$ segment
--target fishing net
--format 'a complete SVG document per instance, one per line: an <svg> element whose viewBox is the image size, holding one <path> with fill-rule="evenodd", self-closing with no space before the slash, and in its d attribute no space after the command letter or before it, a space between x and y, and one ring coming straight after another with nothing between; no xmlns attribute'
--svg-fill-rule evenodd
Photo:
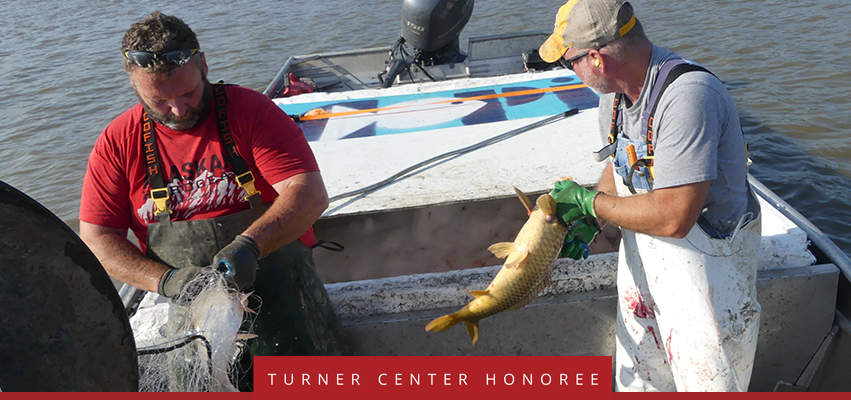
<svg viewBox="0 0 851 400"><path fill-rule="evenodd" d="M255 313L247 308L248 295L230 289L222 275L211 269L200 274L185 286L183 291L168 303L168 322L159 325L157 329L158 334L142 339L137 336L137 348L139 355L140 391L203 392L238 391L238 383L246 373L245 361L251 357L242 358L242 353L247 351L245 341L253 336L251 332Z"/></svg>

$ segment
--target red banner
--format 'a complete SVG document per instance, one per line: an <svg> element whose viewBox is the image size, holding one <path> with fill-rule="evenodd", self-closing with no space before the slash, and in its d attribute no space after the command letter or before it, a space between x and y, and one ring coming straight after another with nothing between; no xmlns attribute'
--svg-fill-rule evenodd
<svg viewBox="0 0 851 400"><path fill-rule="evenodd" d="M612 388L611 357L254 357L254 398L259 399L304 398L361 398L366 396L383 398L432 399L444 397L461 398L465 396L503 398L510 396L542 395L563 398L569 395L600 396L610 397Z"/></svg>
<svg viewBox="0 0 851 400"><path fill-rule="evenodd" d="M612 362L610 357L412 357L408 356L388 357L255 357L253 369L254 393L61 393L62 400L130 400L135 399L228 400L333 399L386 398L439 400L462 398L483 398L520 400L537 399L608 399L722 399L727 400L744 399L798 400L849 399L848 393L612 393ZM51 400L57 398L57 393L18 393L0 392L0 400Z"/></svg>

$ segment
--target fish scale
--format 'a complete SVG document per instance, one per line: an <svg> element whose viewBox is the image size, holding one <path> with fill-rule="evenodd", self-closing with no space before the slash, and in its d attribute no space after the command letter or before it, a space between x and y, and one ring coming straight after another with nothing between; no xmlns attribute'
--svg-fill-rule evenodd
<svg viewBox="0 0 851 400"><path fill-rule="evenodd" d="M541 195L537 200L537 207L533 206L527 196L515 188L515 191L529 213L529 218L522 228L513 242L496 243L488 248L495 256L506 259L505 263L489 286L483 291L467 291L476 298L459 311L436 319L430 322L425 329L431 332L438 332L446 330L460 322L464 322L475 347L479 334L478 322L482 319L500 312L522 308L532 300L546 287L551 283L551 269L563 245L568 229L556 216L556 203L549 194Z"/></svg>

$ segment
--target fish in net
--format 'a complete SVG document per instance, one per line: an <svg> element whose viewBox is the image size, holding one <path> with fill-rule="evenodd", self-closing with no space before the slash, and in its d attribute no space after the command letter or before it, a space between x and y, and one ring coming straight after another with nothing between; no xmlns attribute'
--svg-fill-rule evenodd
<svg viewBox="0 0 851 400"><path fill-rule="evenodd" d="M246 341L256 336L251 333L256 311L249 309L247 305L250 294L241 293L230 288L221 273L209 268L190 281L177 296L169 302L168 321L159 327L160 337L137 342L140 376L140 391L165 392L203 392L238 391L238 383L245 373L246 367L239 361L246 349Z"/></svg>

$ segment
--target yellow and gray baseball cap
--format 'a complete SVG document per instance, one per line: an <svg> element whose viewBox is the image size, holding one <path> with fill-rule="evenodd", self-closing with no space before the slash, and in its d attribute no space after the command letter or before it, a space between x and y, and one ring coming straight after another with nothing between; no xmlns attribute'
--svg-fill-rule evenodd
<svg viewBox="0 0 851 400"><path fill-rule="evenodd" d="M629 3L624 0L570 0L560 8L557 14L553 33L539 49L539 54L544 61L551 63L562 57L569 48L583 49L598 48L625 35L635 26L636 20L632 7L628 6L629 14L620 17L621 24L618 18L622 7Z"/></svg>

